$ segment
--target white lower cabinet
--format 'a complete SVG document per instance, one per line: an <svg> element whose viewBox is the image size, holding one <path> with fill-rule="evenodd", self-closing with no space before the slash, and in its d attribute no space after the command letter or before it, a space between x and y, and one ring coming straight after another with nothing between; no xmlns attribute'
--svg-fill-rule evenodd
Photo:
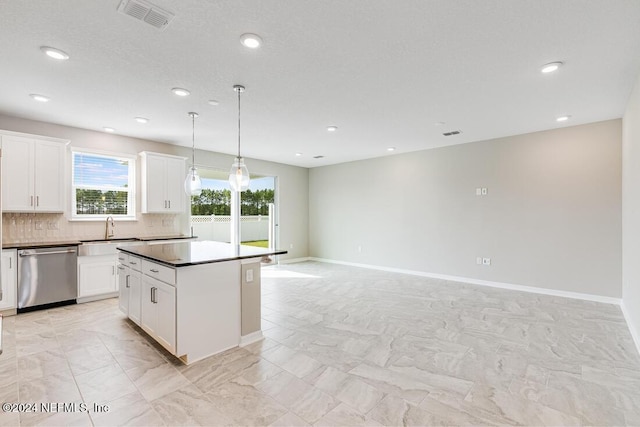
<svg viewBox="0 0 640 427"><path fill-rule="evenodd" d="M128 316L132 321L138 325L141 325L141 311L142 283L141 279L142 275L139 271L132 269L129 276L129 299Z"/></svg>
<svg viewBox="0 0 640 427"><path fill-rule="evenodd" d="M17 253L16 249L7 249L2 251L1 271L0 286L0 311L12 309L16 309L17 305Z"/></svg>
<svg viewBox="0 0 640 427"><path fill-rule="evenodd" d="M176 347L176 294L175 287L143 274L142 280L141 327L171 353L175 353Z"/></svg>
<svg viewBox="0 0 640 427"><path fill-rule="evenodd" d="M130 268L126 265L119 263L118 267L118 277L119 299L119 308L125 315L129 316L129 300L130 292L129 294L130 287L129 283L130 279Z"/></svg>
<svg viewBox="0 0 640 427"><path fill-rule="evenodd" d="M115 255L105 255L103 256L94 256L78 257L78 297L79 299L107 294L114 295L118 290L118 282L116 274L117 266L117 261Z"/></svg>

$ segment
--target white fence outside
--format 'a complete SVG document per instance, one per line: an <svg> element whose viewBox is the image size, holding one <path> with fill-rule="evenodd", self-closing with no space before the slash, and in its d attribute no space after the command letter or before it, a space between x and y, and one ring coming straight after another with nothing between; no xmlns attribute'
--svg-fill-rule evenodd
<svg viewBox="0 0 640 427"><path fill-rule="evenodd" d="M231 217L227 215L191 215L191 225L193 229L193 235L198 237L198 240L212 240L217 241L230 242L231 226ZM269 216L256 215L258 216L243 216L240 218L241 222L241 241L247 241L268 240L269 234Z"/></svg>

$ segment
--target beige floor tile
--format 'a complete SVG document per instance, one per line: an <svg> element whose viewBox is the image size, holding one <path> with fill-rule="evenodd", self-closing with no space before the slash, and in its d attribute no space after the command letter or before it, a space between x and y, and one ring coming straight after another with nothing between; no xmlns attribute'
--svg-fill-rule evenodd
<svg viewBox="0 0 640 427"><path fill-rule="evenodd" d="M172 426L182 425L197 426L230 426L234 423L219 411L212 403L199 389L192 385L189 385L181 389L170 393L153 401L152 406L161 417L167 425Z"/></svg>
<svg viewBox="0 0 640 427"><path fill-rule="evenodd" d="M90 412L91 419L96 427L103 426L107 427L114 426L161 426L166 425L160 416L139 392L135 391L116 399L105 403L109 410L93 411Z"/></svg>
<svg viewBox="0 0 640 427"><path fill-rule="evenodd" d="M150 402L167 394L182 388L191 383L170 364L166 362L151 368L141 367L134 368L126 372L142 395Z"/></svg>
<svg viewBox="0 0 640 427"><path fill-rule="evenodd" d="M91 405L94 403L101 404L105 403L136 391L135 387L129 378L117 363L114 363L101 368L75 376L76 381L85 402Z"/></svg>
<svg viewBox="0 0 640 427"><path fill-rule="evenodd" d="M259 426L263 426L271 424L288 412L286 408L272 398L250 386L243 386L233 383L225 383L206 393L208 398L220 413L231 420L235 425Z"/></svg>

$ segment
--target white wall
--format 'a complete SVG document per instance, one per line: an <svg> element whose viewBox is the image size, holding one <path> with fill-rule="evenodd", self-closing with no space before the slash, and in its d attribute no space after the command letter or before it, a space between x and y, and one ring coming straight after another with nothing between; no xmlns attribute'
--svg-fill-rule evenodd
<svg viewBox="0 0 640 427"><path fill-rule="evenodd" d="M623 305L629 326L640 350L640 75L632 93L623 118L623 277Z"/></svg>
<svg viewBox="0 0 640 427"><path fill-rule="evenodd" d="M246 158L247 167L252 174L277 177L276 181L279 210L279 248L288 250L289 254L281 257L282 259L308 257L308 170L304 168ZM82 129L42 122L23 119L0 114L0 129L12 131L53 137L71 140L71 146L103 150L119 153L137 154L141 151L150 151L191 158L191 148ZM185 210L185 215L172 216L175 220L176 227L162 227L163 220L169 219L163 215L140 215L137 222L116 224L117 232L148 236L162 234L168 231L177 232L189 232L188 218ZM196 150L196 165L226 171L230 169L234 156L201 150ZM104 234L104 223L81 223L65 223L62 228L70 233L77 233L74 237L99 238ZM140 184L140 165L138 160L137 185ZM3 224L7 222L7 214L3 214ZM138 190L137 208L141 207Z"/></svg>
<svg viewBox="0 0 640 427"><path fill-rule="evenodd" d="M310 254L314 257L349 262L610 297L621 297L621 120L613 120L585 125L423 151L312 169L309 176ZM478 256L491 258L492 266L475 265ZM481 197L475 195L475 187L488 187L488 195Z"/></svg>

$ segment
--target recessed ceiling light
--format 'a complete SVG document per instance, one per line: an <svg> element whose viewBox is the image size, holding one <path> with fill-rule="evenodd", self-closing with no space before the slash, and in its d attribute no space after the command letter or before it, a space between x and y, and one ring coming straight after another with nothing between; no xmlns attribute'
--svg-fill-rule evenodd
<svg viewBox="0 0 640 427"><path fill-rule="evenodd" d="M208 100L208 104L214 106L215 106L219 105L219 101L211 99L212 100Z"/></svg>
<svg viewBox="0 0 640 427"><path fill-rule="evenodd" d="M175 95L183 97L190 95L190 91L186 89L182 88L174 87L176 88L172 88L171 90Z"/></svg>
<svg viewBox="0 0 640 427"><path fill-rule="evenodd" d="M31 94L29 96L31 97L35 100L39 102L47 102L51 99L48 97L43 95L37 94Z"/></svg>
<svg viewBox="0 0 640 427"><path fill-rule="evenodd" d="M111 133L115 132L115 129L110 127L103 127L103 130L106 132Z"/></svg>
<svg viewBox="0 0 640 427"><path fill-rule="evenodd" d="M328 132L333 132L337 131L338 127L336 126L328 126L327 129Z"/></svg>
<svg viewBox="0 0 640 427"><path fill-rule="evenodd" d="M145 124L148 123L149 119L142 117L136 117L135 119L137 122Z"/></svg>
<svg viewBox="0 0 640 427"><path fill-rule="evenodd" d="M241 36L240 39L241 42L245 47L253 49L259 48L262 44L263 42L260 36L256 35L257 34L246 33Z"/></svg>
<svg viewBox="0 0 640 427"><path fill-rule="evenodd" d="M302 153L298 152L294 154L296 155L294 156L298 157L302 156Z"/></svg>
<svg viewBox="0 0 640 427"><path fill-rule="evenodd" d="M69 55L65 52L59 49L51 47L46 46L42 46L41 45L40 50L48 56L54 59L61 60L65 60L69 59Z"/></svg>
<svg viewBox="0 0 640 427"><path fill-rule="evenodd" d="M392 152L396 150L396 148L394 147L389 147L388 146L387 151Z"/></svg>
<svg viewBox="0 0 640 427"><path fill-rule="evenodd" d="M556 118L556 121L559 122L563 122L568 120L572 117L569 115L563 115L565 116L560 116Z"/></svg>
<svg viewBox="0 0 640 427"><path fill-rule="evenodd" d="M434 126L442 126L446 124L446 123L442 121L437 121L439 122L436 122L435 121Z"/></svg>
<svg viewBox="0 0 640 427"><path fill-rule="evenodd" d="M551 73L556 71L564 64L561 62L554 62L543 65L541 69L541 72L547 74L547 73Z"/></svg>

